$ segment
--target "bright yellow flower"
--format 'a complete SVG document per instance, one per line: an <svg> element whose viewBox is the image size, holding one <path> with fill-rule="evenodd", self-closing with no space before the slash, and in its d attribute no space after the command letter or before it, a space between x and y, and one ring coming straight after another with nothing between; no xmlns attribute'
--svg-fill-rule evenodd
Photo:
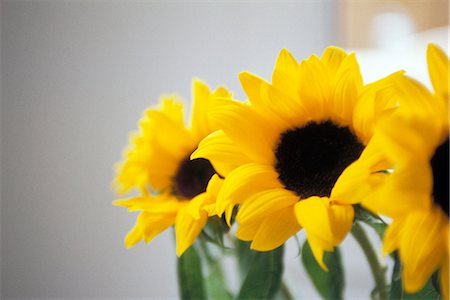
<svg viewBox="0 0 450 300"><path fill-rule="evenodd" d="M442 292L448 300L449 276L449 128L449 58L435 45L429 45L427 53L427 58L431 80L434 90L434 95L416 81L405 77L397 79L395 85L401 104L395 114L379 122L375 130L380 155L392 171L377 182L378 189L361 203L372 211L392 217L393 222L387 229L384 241L384 250L388 253L398 249L403 266L403 278L406 291L415 292L421 289L434 271L440 268L440 283Z"/></svg>
<svg viewBox="0 0 450 300"><path fill-rule="evenodd" d="M193 108L191 118L191 124L188 129L183 122L183 108L181 102L174 97L165 97L161 99L161 107L147 109L139 123L139 131L130 137L130 144L124 153L124 159L116 168L116 178L113 184L117 191L122 194L134 189L140 189L142 196L117 201L113 204L126 207L131 211L141 211L134 227L128 234L125 240L126 247L130 247L142 240L149 242L157 235L166 229L175 224L177 248L177 255L181 255L194 242L206 223L209 216L215 215L215 199L222 182L209 161L201 158L190 160L190 156L204 137L215 130L206 113L210 105L218 98L231 98L231 94L223 86L211 93L207 85L198 80L193 81Z"/></svg>
<svg viewBox="0 0 450 300"><path fill-rule="evenodd" d="M256 76L246 72L240 74L241 83L249 99L248 103L227 100L219 101L210 111L211 120L221 129L206 137L191 157L195 158L206 157L225 179L217 199L217 209L220 214L224 212L229 223L234 205L240 205L236 220L239 225L236 233L239 239L252 241L251 248L263 251L275 249L304 227L314 255L324 269L323 252L330 251L342 241L351 228L354 215L353 207L342 200L341 190L352 185L351 179L344 181L338 180L342 172L359 157L372 135L373 125L377 118L393 109L395 105L390 96L390 77L364 87L358 65L354 54L347 54L336 47L328 47L320 58L314 55L298 64L288 51L282 50L276 62L271 84Z"/></svg>

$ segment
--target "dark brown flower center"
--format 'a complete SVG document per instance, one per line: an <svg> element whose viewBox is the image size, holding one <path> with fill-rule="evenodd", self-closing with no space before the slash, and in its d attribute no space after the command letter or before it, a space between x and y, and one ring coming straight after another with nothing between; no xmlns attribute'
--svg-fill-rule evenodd
<svg viewBox="0 0 450 300"><path fill-rule="evenodd" d="M358 159L364 147L347 127L340 127L330 121L326 121L321 123L311 122L302 127L297 128L287 131L282 134L275 153L277 161L275 167L279 175L279 179L287 189L293 191L302 198L306 198L312 196L330 196L332 188L339 177L346 167L354 161Z"/></svg>
<svg viewBox="0 0 450 300"><path fill-rule="evenodd" d="M433 175L433 197L434 203L441 207L444 212L449 216L449 138L447 138L445 142L440 145L436 150L431 160L431 164Z"/></svg>
<svg viewBox="0 0 450 300"><path fill-rule="evenodd" d="M200 158L190 160L190 155L181 162L176 174L173 179L174 186L173 187L173 194L178 196L182 198L190 199L206 191L207 186L210 179L214 174L216 172L210 162L206 159Z"/></svg>

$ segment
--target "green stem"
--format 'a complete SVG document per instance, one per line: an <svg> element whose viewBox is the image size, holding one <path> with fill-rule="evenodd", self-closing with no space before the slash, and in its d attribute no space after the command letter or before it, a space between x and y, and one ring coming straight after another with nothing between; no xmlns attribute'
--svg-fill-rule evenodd
<svg viewBox="0 0 450 300"><path fill-rule="evenodd" d="M385 265L380 261L380 259L372 245L364 230L358 222L355 222L352 229L352 234L357 241L361 247L367 259L371 269L372 274L376 284L375 290L375 294L372 296L376 299L389 299L388 289L388 285L386 277L386 273L387 269ZM375 297L376 294L379 297Z"/></svg>
<svg viewBox="0 0 450 300"><path fill-rule="evenodd" d="M288 300L294 300L294 298L287 285L284 281L282 281L281 288L281 292L284 297L283 299Z"/></svg>
<svg viewBox="0 0 450 300"><path fill-rule="evenodd" d="M206 243L203 239L199 239L200 243L199 242L202 251L204 254L206 258L208 263L210 263L214 262L214 259L211 254Z"/></svg>

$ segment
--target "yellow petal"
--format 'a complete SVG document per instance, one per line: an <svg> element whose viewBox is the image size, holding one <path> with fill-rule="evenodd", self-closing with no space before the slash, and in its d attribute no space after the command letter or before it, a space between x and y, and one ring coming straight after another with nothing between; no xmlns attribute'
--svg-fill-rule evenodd
<svg viewBox="0 0 450 300"><path fill-rule="evenodd" d="M277 59L274 71L272 75L272 82L273 86L280 90L282 90L285 94L294 99L297 97L297 85L299 65L293 56L286 49L282 49Z"/></svg>
<svg viewBox="0 0 450 300"><path fill-rule="evenodd" d="M406 120L402 118L394 118L392 117L381 122L377 125L377 130L380 131L380 142L383 143L385 150L393 161L398 161L407 160L413 157L419 159L429 159L434 151L435 145L438 145L438 135L435 133L439 131L439 125L431 121L425 122L426 121L421 122L416 119L412 119Z"/></svg>
<svg viewBox="0 0 450 300"><path fill-rule="evenodd" d="M448 222L447 216L442 213L439 208L433 210L422 212L412 213L406 218L400 242L400 257L403 263L403 275L405 290L409 292L415 292L421 289L431 275L442 263L446 254L445 242L442 238L442 230Z"/></svg>
<svg viewBox="0 0 450 300"><path fill-rule="evenodd" d="M203 208L207 203L208 197L207 193L202 193L189 200L189 202L187 206L187 213L189 213L194 219L198 220L201 216L201 212Z"/></svg>
<svg viewBox="0 0 450 300"><path fill-rule="evenodd" d="M427 50L427 60L429 73L432 84L436 94L441 97L448 101L450 95L449 90L449 75L450 63L449 59L445 53L438 46L433 44L429 44Z"/></svg>
<svg viewBox="0 0 450 300"><path fill-rule="evenodd" d="M211 178L208 184L206 192L208 195L208 203L214 203L216 200L219 192L222 187L223 183L224 183L224 179L220 178L217 174L214 174Z"/></svg>
<svg viewBox="0 0 450 300"><path fill-rule="evenodd" d="M202 212L201 217L198 219L193 218L186 209L181 209L178 213L176 217L176 221L175 228L177 249L176 250L178 257L182 255L195 241L198 236L205 225L207 221L207 216L206 212Z"/></svg>
<svg viewBox="0 0 450 300"><path fill-rule="evenodd" d="M390 161L394 162L394 172L388 176L388 179L383 185L382 193L377 201L362 203L371 209L375 209L385 214L391 215L397 212L401 214L408 206L415 209L428 208L430 203L429 199L432 189L432 172L429 162L433 146L428 145L429 141L425 136L425 132L420 133L407 123L399 119L391 117L388 122L380 122L377 126L377 132L375 137L379 142ZM432 139L432 131L428 135ZM397 130L392 130L394 125ZM418 126L421 124L416 124L413 126ZM380 208L385 208L382 212ZM426 127L424 123L422 127ZM395 202L391 201L395 198Z"/></svg>
<svg viewBox="0 0 450 300"><path fill-rule="evenodd" d="M429 209L431 204L430 197L432 186L432 172L430 166L422 161L414 160L397 166L393 174L389 174L383 185L380 189L376 199L369 198L362 201L362 205L372 211L384 214L391 217L399 216L403 215L411 210L422 209Z"/></svg>
<svg viewBox="0 0 450 300"><path fill-rule="evenodd" d="M182 207L187 204L183 202L177 200L176 198L164 194L154 197L150 196L142 197L133 197L128 199L122 200L117 200L113 202L114 205L126 207L130 211L145 211L151 213L158 214L175 213Z"/></svg>
<svg viewBox="0 0 450 300"><path fill-rule="evenodd" d="M160 98L159 103L159 110L164 114L168 116L173 122L179 126L185 127L184 126L184 117L182 99L175 95L170 95L172 96L164 96ZM155 109L151 109L151 110L156 111ZM150 111L149 109L147 112Z"/></svg>
<svg viewBox="0 0 450 300"><path fill-rule="evenodd" d="M322 55L321 59L326 66L329 73L330 79L333 80L342 62L347 56L347 54L341 49L337 47L332 46L328 47L327 47Z"/></svg>
<svg viewBox="0 0 450 300"><path fill-rule="evenodd" d="M333 243L334 239L330 221L329 200L325 197L321 198L321 197L315 196L302 200L295 205L295 213L299 223L306 231L308 236L313 235L320 241L322 248L329 248Z"/></svg>
<svg viewBox="0 0 450 300"><path fill-rule="evenodd" d="M207 191L206 192L208 196L208 200L206 202L209 204L202 208L208 213L208 216L218 215L218 213L216 205L216 201L219 193L223 185L224 181L224 179L220 178L216 173L210 180L207 187ZM231 220L232 212L229 212L229 219L226 219L228 225L231 227ZM227 216L228 214L227 209L226 211L225 210Z"/></svg>
<svg viewBox="0 0 450 300"><path fill-rule="evenodd" d="M244 71L244 72L239 73L239 78L241 85L249 100L252 105L258 107L258 110L268 106L261 97L261 86L266 85L264 86L269 86L268 82L256 75L249 72Z"/></svg>
<svg viewBox="0 0 450 300"><path fill-rule="evenodd" d="M329 116L329 112L326 108L326 103L330 95L330 82L328 73L322 61L317 56L313 55L308 58L308 59L301 62L300 67L300 71L298 93L300 100L309 114L310 119L315 120L323 120Z"/></svg>
<svg viewBox="0 0 450 300"><path fill-rule="evenodd" d="M248 221L251 219L258 219L266 217L279 210L284 208L293 206L299 199L297 195L289 191L282 188L272 189L263 191L256 194L247 199L242 205L240 205L238 213L235 220L239 223L243 223Z"/></svg>
<svg viewBox="0 0 450 300"><path fill-rule="evenodd" d="M370 175L370 170L363 164L355 161L345 169L336 182L332 190L330 197L332 200L341 203L353 204L360 203L371 191L371 186L369 185L368 178Z"/></svg>
<svg viewBox="0 0 450 300"><path fill-rule="evenodd" d="M354 211L353 206L349 205L341 205L331 204L330 207L330 223L333 234L333 239L334 237L333 243L336 245L341 243L349 232L351 230L354 219Z"/></svg>
<svg viewBox="0 0 450 300"><path fill-rule="evenodd" d="M356 58L354 54L350 54L342 62L332 83L331 97L328 105L332 119L342 126L352 126L352 119L354 108L363 85L362 78Z"/></svg>
<svg viewBox="0 0 450 300"><path fill-rule="evenodd" d="M211 92L209 88L205 83L198 79L193 79L193 95L192 97L193 101L193 105L191 119L191 127L193 135L196 141L200 141L202 139L210 133L218 129L214 125L214 123L210 122L208 114L209 110L213 108L216 104L216 99L231 99L232 95L225 87L221 87L217 88L214 92Z"/></svg>
<svg viewBox="0 0 450 300"><path fill-rule="evenodd" d="M272 112L272 125L278 132L282 132L290 128L300 127L310 121L309 112L298 98L293 98L285 94L284 91L272 86L261 86L261 96L264 100L265 103L270 103L270 109Z"/></svg>
<svg viewBox="0 0 450 300"><path fill-rule="evenodd" d="M113 186L119 194L124 194L134 187L140 189L147 188L149 183L155 190L161 190L170 186L170 178L176 170L178 166L178 160L181 159L174 156L170 153L163 151L160 144L153 140L153 133L148 135L141 133L134 133L130 135L130 144L123 153L124 161L115 165L116 177ZM159 169L159 173L154 171Z"/></svg>
<svg viewBox="0 0 450 300"><path fill-rule="evenodd" d="M130 144L124 152L124 162L119 164L116 168L116 178L115 185L121 192L125 192L132 188L137 188L141 189L145 188L150 184L152 188L159 191L168 187L172 176L176 170L180 161L188 155L194 149L195 144L189 132L185 129L179 116L182 111L176 104L166 104L171 101L165 101L163 110L148 109L145 114L139 125L139 132L135 133L130 136Z"/></svg>
<svg viewBox="0 0 450 300"><path fill-rule="evenodd" d="M192 85L192 89L193 93L192 98L193 103L192 107L191 122L191 126L193 133L197 140L200 140L204 137L211 132L207 114L209 108L209 104L211 96L211 93L208 86L205 83L198 79L194 79Z"/></svg>
<svg viewBox="0 0 450 300"><path fill-rule="evenodd" d="M227 176L219 193L217 199L217 211L221 214L229 207L244 202L249 197L260 191L276 188L283 188L282 184L278 180L278 173L270 166L252 163L238 167Z"/></svg>
<svg viewBox="0 0 450 300"><path fill-rule="evenodd" d="M160 233L168 228L174 224L176 214L155 214L146 212L142 212L138 217L136 223L134 227L129 233L125 239L125 244L128 249L141 240L144 239L145 242L149 242Z"/></svg>
<svg viewBox="0 0 450 300"><path fill-rule="evenodd" d="M220 174L225 177L234 169L242 164L249 163L250 159L245 155L239 147L228 138L222 130L219 130L212 133L202 140L196 150L191 154L191 159L200 158L206 158L211 162L215 170Z"/></svg>
<svg viewBox="0 0 450 300"><path fill-rule="evenodd" d="M348 205L339 205L331 204L326 197L316 197L314 196L301 201L295 205L295 214L300 225L304 228L314 256L321 267L325 270L327 269L323 261L323 255L324 251L333 251L333 248L342 241L350 230L352 225L354 214L352 206Z"/></svg>
<svg viewBox="0 0 450 300"><path fill-rule="evenodd" d="M296 219L293 207L291 206L279 210L268 216L264 220L261 224L251 244L251 249L262 251L270 251L280 246L301 229L301 228Z"/></svg>
<svg viewBox="0 0 450 300"><path fill-rule="evenodd" d="M245 154L255 162L270 164L274 162L275 158L272 150L278 138L279 132L271 128L269 124L252 110L249 105L235 101L225 100L210 110L210 118L215 125L223 130L228 137L240 147Z"/></svg>
<svg viewBox="0 0 450 300"><path fill-rule="evenodd" d="M186 128L182 125L176 123L168 116L162 112L153 110L148 110L147 114L151 121L156 124L155 128L150 129L153 131L154 138L153 142L157 143L167 152L171 154L175 157L181 157L185 155L194 149L196 145L195 141L191 135Z"/></svg>
<svg viewBox="0 0 450 300"><path fill-rule="evenodd" d="M218 215L216 210L216 206L214 202L213 204L209 204L202 207L203 211L205 211L206 212L208 217L210 217ZM228 225L231 227L231 226L229 223Z"/></svg>
<svg viewBox="0 0 450 300"><path fill-rule="evenodd" d="M236 231L236 238L237 236L240 240L247 241L252 241L257 233L261 225L264 220L262 219L253 219L239 225Z"/></svg>
<svg viewBox="0 0 450 300"><path fill-rule="evenodd" d="M196 196L188 202L187 209L188 213L195 219L200 219L203 211L207 212L209 216L216 214L215 203L216 199L224 180L220 178L217 174L214 174L208 183L207 189L205 193L202 193Z"/></svg>
<svg viewBox="0 0 450 300"><path fill-rule="evenodd" d="M224 179L215 174L210 180L207 189L208 198L207 205L203 208L208 214L208 216L212 216L219 215L219 213L217 210L216 202L220 191L224 183ZM234 206L226 209L225 212L226 217L225 220L230 228L231 226L231 219L233 212Z"/></svg>
<svg viewBox="0 0 450 300"><path fill-rule="evenodd" d="M308 235L308 242L311 248L313 255L315 258L320 267L324 270L328 272L328 269L323 260L324 252L324 250L321 245L324 243L317 241L316 237L313 235Z"/></svg>
<svg viewBox="0 0 450 300"><path fill-rule="evenodd" d="M279 54L276 61L275 68L272 78L273 83L278 80L276 78L280 79L284 79L287 78L283 76L286 76L293 77L294 75L298 70L298 64L296 60L292 55L287 49L282 49ZM279 84L285 84L283 83L279 82L281 83Z"/></svg>
<svg viewBox="0 0 450 300"><path fill-rule="evenodd" d="M383 240L383 253L386 254L392 253L394 251L398 249L399 245L400 237L402 233L402 230L404 222L401 220L394 219L392 223L388 226L385 232Z"/></svg>
<svg viewBox="0 0 450 300"><path fill-rule="evenodd" d="M332 190L330 198L335 202L343 204L352 204L361 203L365 198L366 202L375 197L374 193L378 190L388 175L387 173L380 172L392 167L385 155L377 138L373 137L363 151L359 159L348 166L339 177Z"/></svg>
<svg viewBox="0 0 450 300"><path fill-rule="evenodd" d="M442 117L448 119L448 98L444 101L439 97L434 97L426 87L419 82L411 78L404 76L393 77L396 96L398 97L400 105L397 113L401 115L406 116L409 118L412 116L419 119L426 120L430 118L433 120L442 121ZM419 126L417 129L421 129Z"/></svg>
<svg viewBox="0 0 450 300"><path fill-rule="evenodd" d="M365 86L359 96L359 99L355 105L353 112L353 129L360 140L366 145L373 135L374 125L380 117L392 112L398 105L398 95L395 91L394 84L394 78L403 76L403 72L398 72Z"/></svg>
<svg viewBox="0 0 450 300"><path fill-rule="evenodd" d="M130 248L139 242L143 239L142 228L142 217L143 216L139 215L136 221L134 226L128 233L125 238L124 242L126 249Z"/></svg>
<svg viewBox="0 0 450 300"><path fill-rule="evenodd" d="M151 198L149 197L131 197L133 198L116 200L112 202L113 205L125 207L130 211L134 211L143 210L143 206L144 207L148 206L147 202L151 202Z"/></svg>
<svg viewBox="0 0 450 300"><path fill-rule="evenodd" d="M231 222L233 215L233 214L235 207L234 205L229 205L224 211L225 216L225 220L228 226L230 227L232 226ZM217 205L216 208L216 212L219 216L219 214L221 212L217 211Z"/></svg>
<svg viewBox="0 0 450 300"><path fill-rule="evenodd" d="M147 243L151 242L157 235L173 225L175 222L176 214L163 214L163 215L144 212L142 213L145 217L144 220L143 231L144 241Z"/></svg>
<svg viewBox="0 0 450 300"><path fill-rule="evenodd" d="M226 88L222 86L220 86L214 91L212 95L214 100L214 98L217 98L222 99L226 98L228 99L232 99L233 94Z"/></svg>
<svg viewBox="0 0 450 300"><path fill-rule="evenodd" d="M294 123L299 123L299 120L306 119L304 116L306 115L304 108L298 100L293 100L298 98L298 95L290 96L283 91L273 86L257 76L247 72L243 72L239 74L239 78L244 89L252 105L259 114L269 120L274 128L280 131L283 131ZM307 120L303 120L305 123Z"/></svg>

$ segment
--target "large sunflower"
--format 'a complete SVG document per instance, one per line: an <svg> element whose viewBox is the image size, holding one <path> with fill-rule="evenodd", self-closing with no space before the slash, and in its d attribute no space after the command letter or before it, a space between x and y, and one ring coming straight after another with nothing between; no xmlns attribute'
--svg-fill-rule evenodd
<svg viewBox="0 0 450 300"><path fill-rule="evenodd" d="M161 99L160 108L153 108L147 109L139 123L139 131L131 135L130 144L124 153L124 160L116 166L116 177L113 185L120 195L134 189L140 189L141 196L115 201L115 205L127 207L131 211L141 211L134 227L125 238L126 247L130 247L142 240L149 242L157 235L169 227L175 224L177 248L177 255L181 255L195 240L207 221L208 217L215 214L214 205L217 192L222 183L209 161L201 158L190 160L190 155L197 147L201 139L216 129L210 122L206 112L216 98L230 98L231 94L223 86L211 93L206 84L198 80L193 81L193 106L191 118L191 124L188 129L183 122L183 108L181 102L174 97L165 97Z"/></svg>
<svg viewBox="0 0 450 300"><path fill-rule="evenodd" d="M246 72L240 74L241 83L249 99L246 103L228 100L218 101L210 111L210 119L222 129L205 138L191 157L196 158L207 158L220 173L227 176L217 197L217 212L224 213L229 222L235 205L239 205L236 221L239 225L236 233L239 239L251 241L252 249L264 251L276 248L304 227L315 258L325 270L323 251L330 251L341 242L352 226L354 211L352 206L343 201L341 191L352 184L351 179L338 181L341 174L351 163L357 160L371 138L373 126L378 117L389 112L396 105L391 96L390 77L364 87L355 56L335 47L328 47L320 58L313 55L299 64L288 51L282 50L276 62L271 84L256 76ZM391 76L397 77L400 73Z"/></svg>
<svg viewBox="0 0 450 300"><path fill-rule="evenodd" d="M439 269L441 290L447 300L449 295L449 152L449 59L437 46L429 45L427 52L427 59L431 81L435 92L431 94L425 87L412 79L404 77L396 79L395 85L401 106L395 114L378 123L375 130L376 142L380 154L378 163L383 160L383 166L389 166L390 172L378 180L376 192L362 201L362 205L375 212L389 216L393 221L386 231L384 242L384 250L388 253L398 249L403 268L404 289L409 292L415 292L421 289L433 272ZM361 159L355 168L361 168L363 164L375 168L372 162Z"/></svg>

